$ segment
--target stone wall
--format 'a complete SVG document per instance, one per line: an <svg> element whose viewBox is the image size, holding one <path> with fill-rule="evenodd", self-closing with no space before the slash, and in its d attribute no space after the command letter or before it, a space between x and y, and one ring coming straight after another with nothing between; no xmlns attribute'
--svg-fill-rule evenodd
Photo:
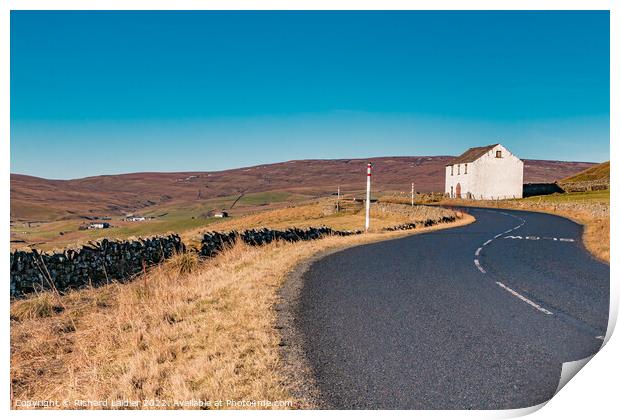
<svg viewBox="0 0 620 420"><path fill-rule="evenodd" d="M19 298L33 292L54 289L61 293L87 286L99 286L113 281L128 281L141 272L148 266L160 263L176 254L186 252L186 248L178 234L128 241L112 241L105 239L77 250L67 250L61 253L42 253L35 251L15 251L10 254L10 264L11 298ZM295 242L313 240L332 235L345 236L361 234L362 230L348 231L340 231L325 227L312 227L304 229L294 228L283 230L266 229L224 232L210 232L203 235L199 251L200 257L211 258L240 240L251 246L258 246L277 241ZM442 216L383 229L388 231L413 229L419 227L454 221L455 216Z"/></svg>
<svg viewBox="0 0 620 420"><path fill-rule="evenodd" d="M261 229L259 230L247 230L240 233L235 231L225 233L215 232L211 232L205 233L201 241L200 255L204 257L211 257L240 240L249 245L254 246L258 246L270 243L277 240L291 242L304 241L318 239L328 235L346 236L363 233L360 231L340 231L334 230L328 227L322 227L314 228L313 227L305 229L292 228L284 230Z"/></svg>
<svg viewBox="0 0 620 420"><path fill-rule="evenodd" d="M610 189L610 181L607 179L603 179L599 180L588 181L570 182L560 182L561 187L567 192L575 192L598 191L606 190Z"/></svg>
<svg viewBox="0 0 620 420"><path fill-rule="evenodd" d="M419 222L415 222L407 223L389 227L383 228L384 231L388 231L409 230L418 228L434 226L440 223L444 223L453 222L456 220L456 216L444 216L438 219L429 219Z"/></svg>
<svg viewBox="0 0 620 420"><path fill-rule="evenodd" d="M113 280L124 281L139 273L147 266L159 263L174 255L185 251L185 247L178 235L126 241L112 241L105 239L77 250L67 250L61 253L40 253L35 250L29 251L16 251L10 254L10 265L11 297L19 297L35 291L55 289L61 292L90 285L97 286L108 283Z"/></svg>

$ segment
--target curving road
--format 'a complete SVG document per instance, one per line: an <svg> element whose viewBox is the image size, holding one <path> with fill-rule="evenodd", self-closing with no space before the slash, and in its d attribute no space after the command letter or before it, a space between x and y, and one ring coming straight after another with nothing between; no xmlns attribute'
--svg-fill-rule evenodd
<svg viewBox="0 0 620 420"><path fill-rule="evenodd" d="M298 329L304 337L304 349L314 373L324 408L447 409L502 409L528 407L548 400L553 396L559 381L562 362L585 358L599 350L607 327L609 302L609 266L593 259L581 244L581 227L567 219L539 213L488 209L469 209L477 221L471 225L352 248L328 256L312 264L305 274L296 319Z"/></svg>

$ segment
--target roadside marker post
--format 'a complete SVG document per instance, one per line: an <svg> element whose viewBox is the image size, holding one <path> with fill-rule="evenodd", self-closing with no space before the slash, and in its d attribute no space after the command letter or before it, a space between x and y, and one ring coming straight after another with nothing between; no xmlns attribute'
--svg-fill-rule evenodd
<svg viewBox="0 0 620 420"><path fill-rule="evenodd" d="M413 208L414 204L415 190L414 182L412 182L411 187L411 205Z"/></svg>
<svg viewBox="0 0 620 420"><path fill-rule="evenodd" d="M371 172L372 164L370 161L367 165L367 188L366 207L365 226L365 230L368 231L370 222L370 204Z"/></svg>
<svg viewBox="0 0 620 420"><path fill-rule="evenodd" d="M337 194L337 202L336 209L337 207L337 212L339 212L340 208L339 209L340 195L340 188L338 185Z"/></svg>

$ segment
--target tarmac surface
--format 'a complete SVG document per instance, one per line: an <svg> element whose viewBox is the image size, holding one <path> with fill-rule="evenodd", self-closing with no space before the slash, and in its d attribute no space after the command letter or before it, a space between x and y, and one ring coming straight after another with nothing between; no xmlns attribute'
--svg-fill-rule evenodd
<svg viewBox="0 0 620 420"><path fill-rule="evenodd" d="M303 340L302 346L311 368L323 408L348 409L503 409L528 407L550 400L558 386L562 363L587 357L600 350L607 327L609 304L609 266L593 258L581 244L581 226L561 217L539 213L492 209L467 209L478 220L470 225L350 248L327 256L313 263L304 274L295 321Z"/></svg>

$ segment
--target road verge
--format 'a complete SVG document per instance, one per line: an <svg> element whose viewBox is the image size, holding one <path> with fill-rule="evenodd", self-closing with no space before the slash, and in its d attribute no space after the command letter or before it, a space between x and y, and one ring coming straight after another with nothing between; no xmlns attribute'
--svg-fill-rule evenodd
<svg viewBox="0 0 620 420"><path fill-rule="evenodd" d="M285 408L310 406L305 399L296 397L282 353L291 342L288 333L280 329L279 313L287 308L279 290L300 263L322 252L439 229L454 227L474 221L471 216L463 215L458 221L413 230L339 237L333 236L314 241L291 243L275 242L265 246L253 247L240 243L210 260L200 261L191 254L183 254L149 270L146 275L128 284L113 283L102 287L78 290L62 295L48 292L11 304L11 380L14 401L97 401L111 403L115 401L138 402L126 408L199 408L192 401L209 402L213 408L241 408L236 402L244 402L243 408ZM223 407L213 406L219 400L226 402ZM71 406L58 408L93 408L97 407ZM274 405L251 405L266 401Z"/></svg>

